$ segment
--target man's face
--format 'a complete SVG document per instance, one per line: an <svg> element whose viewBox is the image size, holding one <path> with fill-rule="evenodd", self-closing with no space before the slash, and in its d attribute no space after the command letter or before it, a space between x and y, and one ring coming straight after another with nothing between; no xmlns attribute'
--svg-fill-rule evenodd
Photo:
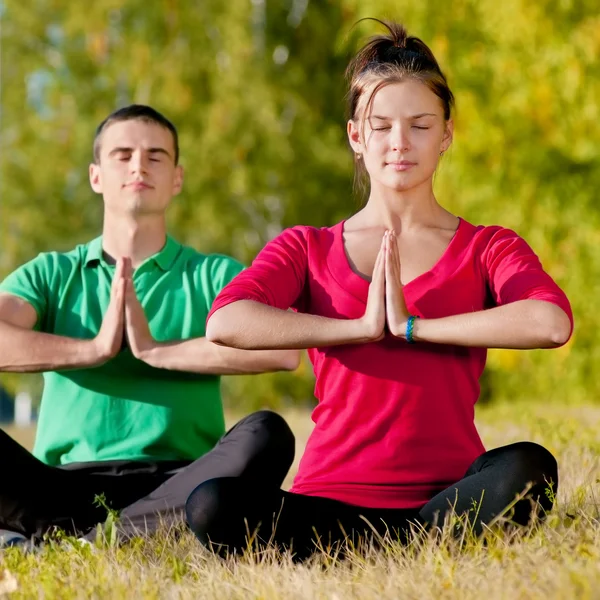
<svg viewBox="0 0 600 600"><path fill-rule="evenodd" d="M99 163L90 165L90 180L93 191L103 195L106 211L116 214L126 214L131 216L156 215L164 213L172 197L180 192L182 186L183 172L181 167L175 165L175 152L173 136L169 130L155 123L135 119L109 124L100 137Z"/></svg>

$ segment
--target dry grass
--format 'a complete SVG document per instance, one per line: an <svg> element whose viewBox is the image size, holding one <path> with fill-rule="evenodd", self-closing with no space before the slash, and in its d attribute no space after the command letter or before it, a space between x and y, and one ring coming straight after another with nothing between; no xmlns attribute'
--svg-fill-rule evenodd
<svg viewBox="0 0 600 600"><path fill-rule="evenodd" d="M152 540L137 540L125 546L99 548L51 543L36 554L24 555L17 549L6 550L1 557L2 565L16 580L17 589L10 598L210 598L268 599L281 598L349 600L353 598L382 600L422 598L451 599L600 598L600 528L597 504L600 446L600 407L553 407L520 405L481 410L477 421L487 448L524 439L536 441L547 446L558 457L561 478L556 509L545 524L511 538L490 535L487 544L471 539L462 547L447 538L437 542L426 540L407 549L391 543L385 551L354 554L345 562L322 553L310 564L296 565L286 556L250 554L242 559L222 561L200 547L192 535L186 532L180 537L166 531ZM289 414L289 420L299 439L299 452L310 427L308 414Z"/></svg>

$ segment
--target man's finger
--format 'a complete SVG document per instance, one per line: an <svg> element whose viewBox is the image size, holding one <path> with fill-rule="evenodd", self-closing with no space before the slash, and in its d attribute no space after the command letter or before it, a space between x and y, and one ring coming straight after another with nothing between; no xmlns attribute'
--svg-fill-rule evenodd
<svg viewBox="0 0 600 600"><path fill-rule="evenodd" d="M124 300L126 291L126 281L122 278L117 282L116 293L116 299L118 303L122 304Z"/></svg>
<svg viewBox="0 0 600 600"><path fill-rule="evenodd" d="M126 300L125 302L126 284L125 280L121 279L118 286L115 301L116 299L116 305L118 317L118 321L121 327L123 326Z"/></svg>
<svg viewBox="0 0 600 600"><path fill-rule="evenodd" d="M132 279L124 279L125 289L125 307L130 314L133 309L134 310L137 299Z"/></svg>
<svg viewBox="0 0 600 600"><path fill-rule="evenodd" d="M122 278L122 263L119 258L116 263L115 270L113 276L111 284L111 299L115 297L119 286L119 282Z"/></svg>
<svg viewBox="0 0 600 600"><path fill-rule="evenodd" d="M127 278L131 278L133 274L132 263L132 262L130 257L123 257L123 269L122 271L123 277Z"/></svg>

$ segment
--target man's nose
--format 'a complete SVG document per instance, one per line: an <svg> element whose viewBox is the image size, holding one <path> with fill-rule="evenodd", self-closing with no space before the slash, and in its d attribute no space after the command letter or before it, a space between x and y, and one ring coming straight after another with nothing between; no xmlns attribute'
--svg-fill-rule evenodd
<svg viewBox="0 0 600 600"><path fill-rule="evenodd" d="M142 152L133 152L130 162L130 169L132 174L145 174L147 170L147 161L144 156Z"/></svg>

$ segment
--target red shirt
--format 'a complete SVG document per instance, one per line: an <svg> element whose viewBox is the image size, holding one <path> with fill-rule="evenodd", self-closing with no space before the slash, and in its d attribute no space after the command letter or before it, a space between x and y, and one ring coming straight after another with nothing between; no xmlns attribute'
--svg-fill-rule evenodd
<svg viewBox="0 0 600 600"><path fill-rule="evenodd" d="M486 361L486 349L427 343L409 344L388 334L383 340L374 343L325 347L307 350L316 376L315 394L319 402L311 415L315 425L306 447L291 492L326 497L361 506L381 508L418 508L434 495L463 477L470 464L485 450L474 423L474 407L480 392L479 379ZM409 313L428 319L471 312L524 299L546 300L559 306L573 319L569 300L544 269L529 245L513 231L498 226L475 226L462 219L448 247L435 266L403 287ZM356 319L364 315L369 282L352 270L345 254L342 222L328 229L299 226L288 229L266 245L250 266L225 287L215 301L209 314L232 302L249 298L275 307L340 319Z"/></svg>

